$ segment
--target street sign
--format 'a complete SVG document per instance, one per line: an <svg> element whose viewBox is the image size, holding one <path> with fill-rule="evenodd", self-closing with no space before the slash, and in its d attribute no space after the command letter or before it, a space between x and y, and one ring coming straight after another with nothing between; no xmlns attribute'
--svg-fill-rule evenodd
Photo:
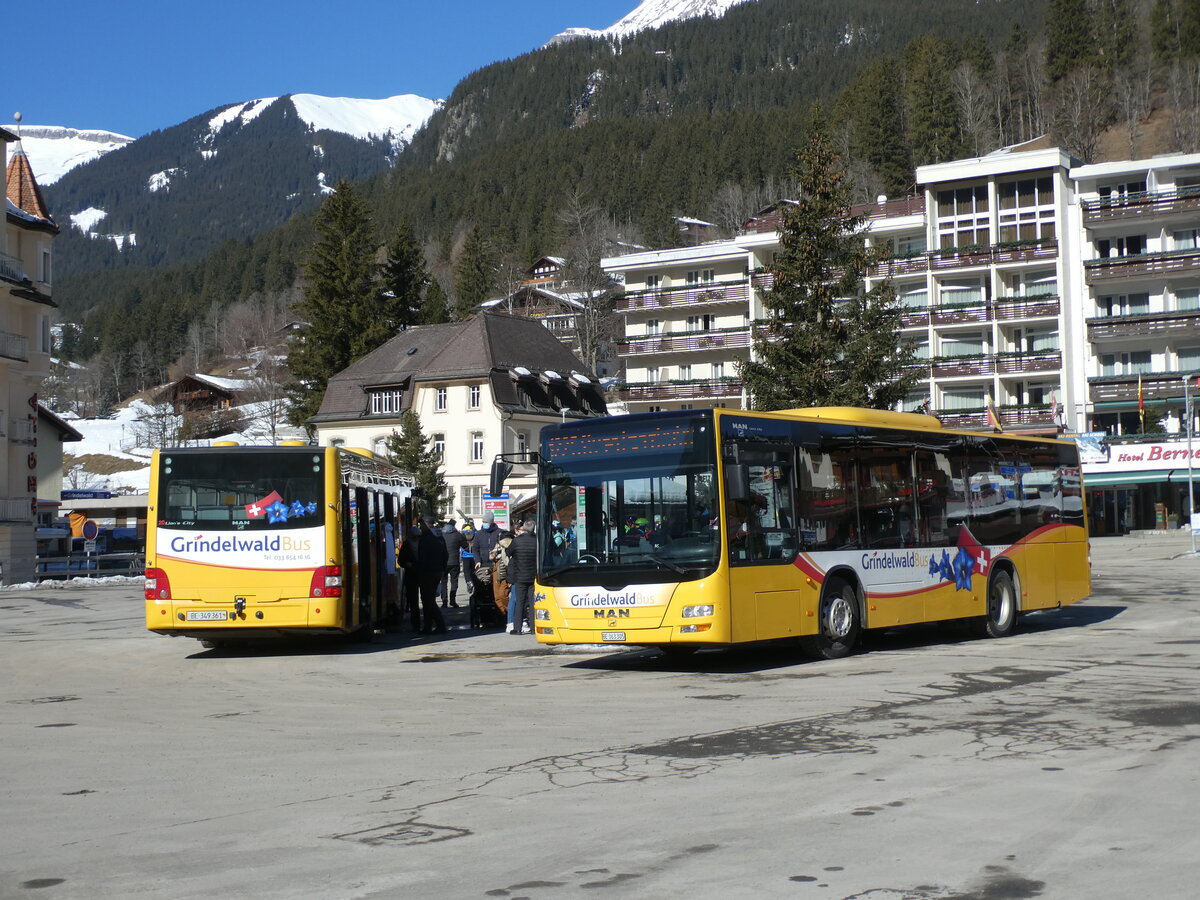
<svg viewBox="0 0 1200 900"><path fill-rule="evenodd" d="M94 540L85 540L84 546L85 554L90 555L94 555L97 551L97 542Z"/></svg>
<svg viewBox="0 0 1200 900"><path fill-rule="evenodd" d="M483 503L484 511L492 513L497 527L502 530L510 530L510 496L507 492L498 496L494 496L487 494L483 494Z"/></svg>
<svg viewBox="0 0 1200 900"><path fill-rule="evenodd" d="M87 519L82 526L82 537L88 541L94 543L98 535L99 527L95 520Z"/></svg>

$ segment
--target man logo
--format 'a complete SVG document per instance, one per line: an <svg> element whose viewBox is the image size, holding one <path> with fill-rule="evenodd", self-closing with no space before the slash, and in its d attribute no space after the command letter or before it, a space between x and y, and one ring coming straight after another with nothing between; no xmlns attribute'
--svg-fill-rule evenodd
<svg viewBox="0 0 1200 900"><path fill-rule="evenodd" d="M619 617L626 618L630 617L630 610L626 608L620 609L597 609L593 610L594 618L606 618L614 620Z"/></svg>

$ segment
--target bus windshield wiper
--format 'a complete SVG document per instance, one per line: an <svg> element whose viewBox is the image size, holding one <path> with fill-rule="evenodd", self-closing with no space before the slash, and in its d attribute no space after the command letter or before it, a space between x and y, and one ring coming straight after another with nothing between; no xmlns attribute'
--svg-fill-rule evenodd
<svg viewBox="0 0 1200 900"><path fill-rule="evenodd" d="M689 570L672 561L652 552L647 554L652 560L668 567L677 573L687 575Z"/></svg>

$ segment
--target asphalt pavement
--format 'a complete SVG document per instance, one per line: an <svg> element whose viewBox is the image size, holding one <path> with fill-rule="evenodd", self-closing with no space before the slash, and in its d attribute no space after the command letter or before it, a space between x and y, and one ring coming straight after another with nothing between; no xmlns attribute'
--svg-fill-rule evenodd
<svg viewBox="0 0 1200 900"><path fill-rule="evenodd" d="M419 638L392 633L369 645L309 640L223 651L143 631L141 589L136 583L0 591L0 803L0 898L715 898L768 897L894 900L1194 898L1200 846L1200 565L1186 534L1095 539L1093 597L1070 608L1027 616L1013 637L970 640L956 628L922 627L870 636L862 652L845 660L814 662L787 644L704 652L682 661L639 649L539 647L531 636L471 632L458 612L447 635Z"/></svg>

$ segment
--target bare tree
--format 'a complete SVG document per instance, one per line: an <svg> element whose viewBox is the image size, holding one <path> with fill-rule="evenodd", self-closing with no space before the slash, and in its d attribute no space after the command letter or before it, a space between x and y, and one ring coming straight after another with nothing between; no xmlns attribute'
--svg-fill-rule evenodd
<svg viewBox="0 0 1200 900"><path fill-rule="evenodd" d="M992 90L969 63L962 63L952 75L952 86L959 113L959 120L964 139L964 145L976 156L981 156L995 149L996 134L992 109L993 103Z"/></svg>
<svg viewBox="0 0 1200 900"><path fill-rule="evenodd" d="M155 367L153 353L149 344L144 340L139 340L134 345L130 354L129 366L130 372L135 381L135 385L137 393L143 393L147 390L149 378Z"/></svg>
<svg viewBox="0 0 1200 900"><path fill-rule="evenodd" d="M170 446L178 442L182 417L177 415L170 400L156 400L146 404L143 411L133 426L133 438L136 446L158 448Z"/></svg>
<svg viewBox="0 0 1200 900"><path fill-rule="evenodd" d="M709 216L726 235L734 235L754 210L750 209L751 203L743 186L734 182L726 182L719 187L714 196Z"/></svg>
<svg viewBox="0 0 1200 900"><path fill-rule="evenodd" d="M1115 100L1119 118L1125 125L1128 144L1128 154L1131 159L1137 159L1137 142L1141 134L1141 127L1149 115L1153 80L1151 67L1141 60L1136 60L1129 65L1117 70L1113 76Z"/></svg>
<svg viewBox="0 0 1200 900"><path fill-rule="evenodd" d="M1094 158L1099 137L1112 118L1112 102L1111 85L1097 67L1087 64L1075 69L1058 83L1056 94L1056 131L1063 144L1086 161Z"/></svg>
<svg viewBox="0 0 1200 900"><path fill-rule="evenodd" d="M287 386L289 378L285 363L275 353L269 353L260 361L245 393L248 402L254 406L256 422L263 428L272 443L277 443L279 428L286 423L290 409Z"/></svg>
<svg viewBox="0 0 1200 900"><path fill-rule="evenodd" d="M1172 122L1174 149L1180 152L1197 152L1200 148L1200 61L1192 59L1175 62L1168 76L1168 93L1173 111Z"/></svg>
<svg viewBox="0 0 1200 900"><path fill-rule="evenodd" d="M601 358L607 356L609 347L616 337L617 325L612 314L613 295L611 278L601 269L601 261L615 240L616 228L610 217L597 205L587 203L579 192L575 191L569 196L558 218L565 232L565 252L564 279L569 282L571 295L581 304L575 317L581 359L589 370L594 373Z"/></svg>

